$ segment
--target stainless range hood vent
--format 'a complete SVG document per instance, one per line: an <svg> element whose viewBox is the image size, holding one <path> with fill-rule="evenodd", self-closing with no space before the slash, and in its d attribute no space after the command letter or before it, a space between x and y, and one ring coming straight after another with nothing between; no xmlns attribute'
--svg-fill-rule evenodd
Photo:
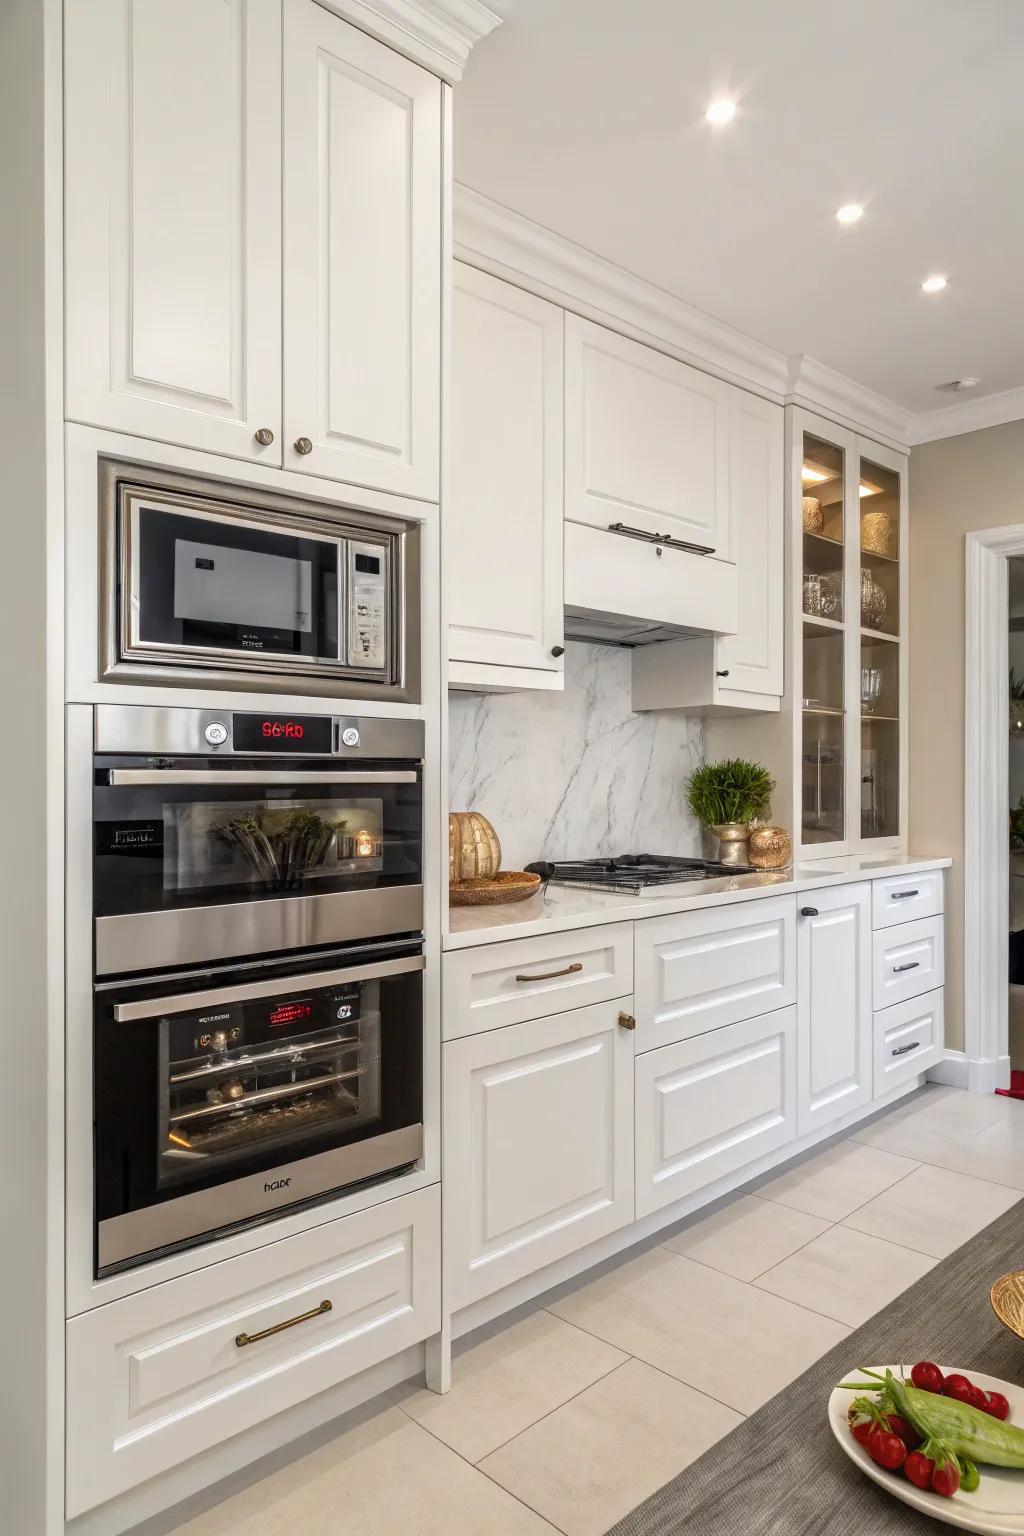
<svg viewBox="0 0 1024 1536"><path fill-rule="evenodd" d="M632 648L698 635L703 631L625 616L615 615L572 607L565 607L565 639L596 644Z"/></svg>

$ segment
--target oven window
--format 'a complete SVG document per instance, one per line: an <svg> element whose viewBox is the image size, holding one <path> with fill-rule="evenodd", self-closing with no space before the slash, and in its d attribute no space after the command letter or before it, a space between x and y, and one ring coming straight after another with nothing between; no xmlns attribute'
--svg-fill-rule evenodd
<svg viewBox="0 0 1024 1536"><path fill-rule="evenodd" d="M94 796L95 826L94 890L97 917L257 900L290 894L313 895L421 882L421 786L417 772L404 771L406 782L354 785L317 783L313 773L298 769L288 785L234 784L231 771L212 772L203 784L109 784L110 772L98 766Z"/></svg>
<svg viewBox="0 0 1024 1536"><path fill-rule="evenodd" d="M288 656L335 663L339 660L339 540L282 532L230 517L203 516L132 500L128 514L131 521L131 622L138 628L133 640L143 645L205 651Z"/></svg>
<svg viewBox="0 0 1024 1536"><path fill-rule="evenodd" d="M158 1127L158 1189L204 1179L217 1169L277 1149L290 1159L301 1155L310 1142L337 1139L381 1120L380 983L374 980L318 990L301 990L265 1001L179 1014L160 1021L161 1094Z"/></svg>

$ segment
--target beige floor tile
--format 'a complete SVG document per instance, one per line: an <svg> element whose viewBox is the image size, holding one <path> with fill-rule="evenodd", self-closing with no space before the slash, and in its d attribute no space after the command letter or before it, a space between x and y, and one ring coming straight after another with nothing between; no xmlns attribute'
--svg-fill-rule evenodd
<svg viewBox="0 0 1024 1536"><path fill-rule="evenodd" d="M755 1188L754 1192L762 1198L782 1204L829 1221L838 1221L875 1196L913 1171L917 1161L847 1140L836 1144Z"/></svg>
<svg viewBox="0 0 1024 1536"><path fill-rule="evenodd" d="M937 1167L923 1166L848 1217L844 1225L935 1257L944 1257L1017 1202L1020 1194L1011 1188Z"/></svg>
<svg viewBox="0 0 1024 1536"><path fill-rule="evenodd" d="M930 1270L935 1261L925 1255L842 1226L834 1226L760 1277L755 1284L777 1295L853 1326L863 1323Z"/></svg>
<svg viewBox="0 0 1024 1536"><path fill-rule="evenodd" d="M664 1247L742 1280L751 1281L826 1230L829 1222L800 1211L752 1196L740 1196L725 1207L695 1222L664 1241Z"/></svg>
<svg viewBox="0 0 1024 1536"><path fill-rule="evenodd" d="M626 1361L626 1354L545 1311L538 1311L455 1356L452 1390L443 1397L419 1388L401 1389L392 1397L413 1419L469 1460L476 1462Z"/></svg>
<svg viewBox="0 0 1024 1536"><path fill-rule="evenodd" d="M998 1120L987 1128L971 1135L951 1138L931 1152L928 1160L938 1166L1004 1185L1018 1191L1024 1191L1024 1117L1015 1113Z"/></svg>
<svg viewBox="0 0 1024 1536"><path fill-rule="evenodd" d="M884 1116L853 1133L853 1139L882 1150L928 1162L943 1162L945 1158L961 1156L978 1133L1008 1121L1024 1127L1024 1105L997 1095L978 1095L935 1086L900 1103Z"/></svg>
<svg viewBox="0 0 1024 1536"><path fill-rule="evenodd" d="M504 1536L554 1536L548 1524L393 1407L179 1527L174 1536L340 1536Z"/></svg>
<svg viewBox="0 0 1024 1536"><path fill-rule="evenodd" d="M638 1360L629 1361L484 1460L482 1470L570 1536L598 1536L742 1421L741 1416Z"/></svg>
<svg viewBox="0 0 1024 1536"><path fill-rule="evenodd" d="M550 1311L741 1412L749 1414L846 1335L848 1328L660 1247L648 1251L550 1303Z"/></svg>

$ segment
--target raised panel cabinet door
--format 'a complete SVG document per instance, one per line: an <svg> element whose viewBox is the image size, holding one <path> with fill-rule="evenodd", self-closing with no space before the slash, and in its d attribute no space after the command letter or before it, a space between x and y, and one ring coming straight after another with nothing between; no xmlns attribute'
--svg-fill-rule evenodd
<svg viewBox="0 0 1024 1536"><path fill-rule="evenodd" d="M872 1096L871 893L869 883L821 889L797 898L800 904L797 935L798 987L798 1133L802 1136L832 1122L869 1102Z"/></svg>
<svg viewBox="0 0 1024 1536"><path fill-rule="evenodd" d="M784 409L731 385L729 421L731 547L736 566L738 591L738 632L721 637L716 644L716 672L723 701L732 690L780 698L783 692L784 635Z"/></svg>
<svg viewBox="0 0 1024 1536"><path fill-rule="evenodd" d="M636 1057L636 1215L638 1219L690 1195L786 1144L796 1136L796 1009L789 1007Z"/></svg>
<svg viewBox="0 0 1024 1536"><path fill-rule="evenodd" d="M281 465L280 8L274 0L71 0L65 7L65 165L66 409L69 419L198 449Z"/></svg>
<svg viewBox="0 0 1024 1536"><path fill-rule="evenodd" d="M572 314L566 316L566 518L606 528L616 523L670 536L712 550L720 559L730 559L729 499L729 385L661 353Z"/></svg>
<svg viewBox="0 0 1024 1536"><path fill-rule="evenodd" d="M619 1022L620 1012L629 1018L630 998L516 1025L448 1043L443 1048L446 1297L454 1311L620 1228L633 1219L633 1032Z"/></svg>
<svg viewBox="0 0 1024 1536"><path fill-rule="evenodd" d="M437 502L439 493L442 83L425 71L309 0L285 0L283 15L284 396L286 468Z"/></svg>
<svg viewBox="0 0 1024 1536"><path fill-rule="evenodd" d="M469 266L454 264L451 408L451 463L446 525L449 658L455 660L562 671L562 657L552 654L563 642L563 312L557 307Z"/></svg>

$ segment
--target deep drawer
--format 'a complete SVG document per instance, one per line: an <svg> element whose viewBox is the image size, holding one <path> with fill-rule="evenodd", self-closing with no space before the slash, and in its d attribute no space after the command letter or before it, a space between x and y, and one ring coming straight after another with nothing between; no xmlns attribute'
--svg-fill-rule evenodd
<svg viewBox="0 0 1024 1536"><path fill-rule="evenodd" d="M872 929L880 929L910 922L942 913L944 909L944 892L943 869L935 869L912 875L894 876L872 880Z"/></svg>
<svg viewBox="0 0 1024 1536"><path fill-rule="evenodd" d="M453 1039L629 995L633 989L633 926L631 921L493 944L446 953L443 965L443 1039Z"/></svg>
<svg viewBox="0 0 1024 1536"><path fill-rule="evenodd" d="M943 986L944 979L943 918L939 915L877 931L873 935L873 1009L877 1011Z"/></svg>
<svg viewBox="0 0 1024 1536"><path fill-rule="evenodd" d="M933 991L881 1011L874 1014L874 1097L879 1097L920 1074L944 1056L944 1021L943 1006L944 992L941 987Z"/></svg>
<svg viewBox="0 0 1024 1536"><path fill-rule="evenodd" d="M67 1323L67 1516L71 1518L363 1370L437 1331L440 1325L440 1196L436 1185L335 1221L74 1317Z"/></svg>

